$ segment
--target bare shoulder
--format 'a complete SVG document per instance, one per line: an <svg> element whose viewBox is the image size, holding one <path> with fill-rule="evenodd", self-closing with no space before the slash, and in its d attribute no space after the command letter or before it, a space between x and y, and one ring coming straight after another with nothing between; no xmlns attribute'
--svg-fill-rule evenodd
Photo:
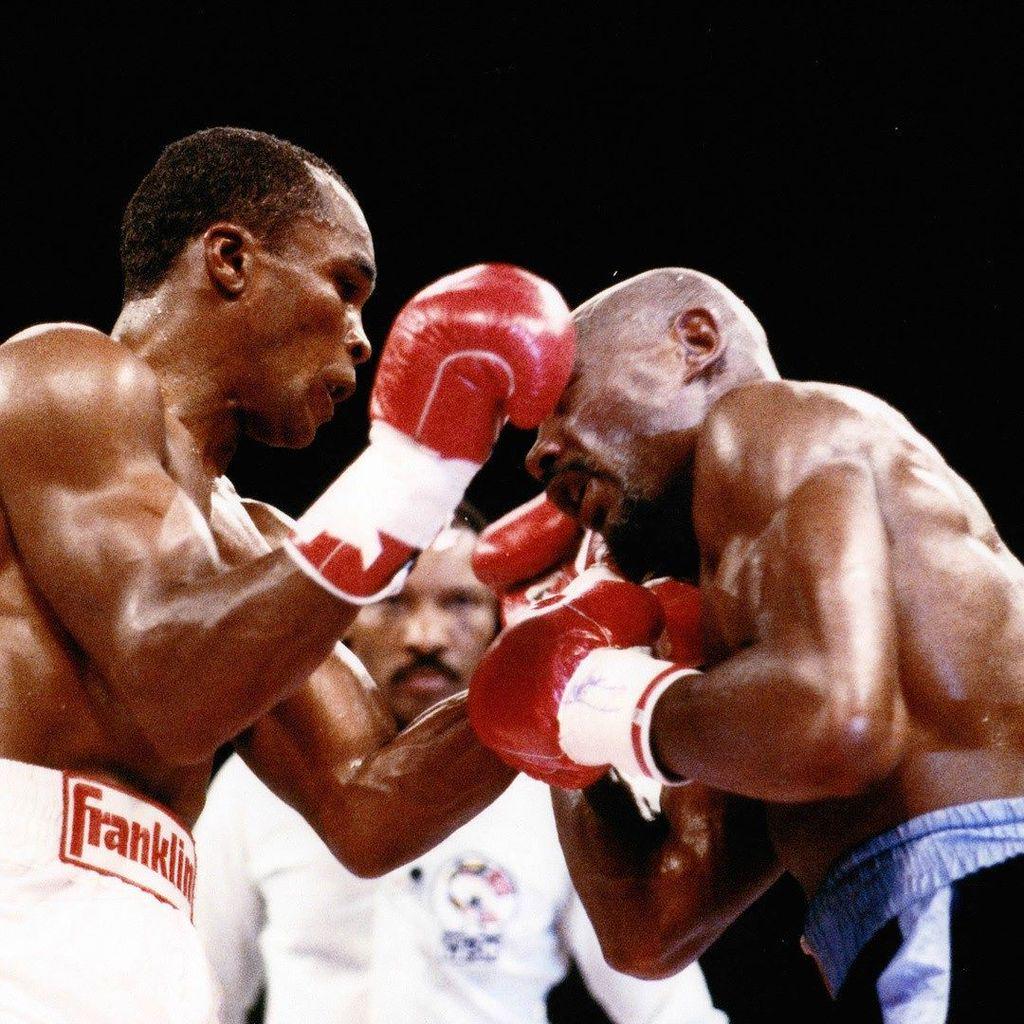
<svg viewBox="0 0 1024 1024"><path fill-rule="evenodd" d="M855 388L832 384L778 380L757 382L731 390L713 405L701 428L697 444L697 459L709 468L732 475L747 475L767 463L784 461L797 476L823 461L864 451L880 434L905 432L910 426L899 412L879 398Z"/></svg>
<svg viewBox="0 0 1024 1024"><path fill-rule="evenodd" d="M884 401L857 389L838 385L780 380L755 382L730 391L713 405L698 435L694 468L695 512L699 520L702 506L720 521L725 512L759 530L803 481L827 464L870 458L880 436L905 432L909 427L901 415Z"/></svg>
<svg viewBox="0 0 1024 1024"><path fill-rule="evenodd" d="M143 360L102 332L79 324L44 324L15 335L0 347L0 387L3 397L0 407L1 413L16 415L29 411L50 413L61 417L61 410L72 416L98 407L108 412L140 410L163 404L156 375Z"/></svg>
<svg viewBox="0 0 1024 1024"><path fill-rule="evenodd" d="M58 452L87 461L115 441L117 445L152 445L164 450L163 400L155 373L144 361L100 331L75 323L44 324L21 332L0 346L0 425L8 451L16 459L27 451L39 460Z"/></svg>

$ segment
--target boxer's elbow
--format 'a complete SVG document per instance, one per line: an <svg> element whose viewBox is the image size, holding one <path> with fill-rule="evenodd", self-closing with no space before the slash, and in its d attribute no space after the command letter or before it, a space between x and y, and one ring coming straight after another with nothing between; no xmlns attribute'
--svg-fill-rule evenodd
<svg viewBox="0 0 1024 1024"><path fill-rule="evenodd" d="M385 835L371 821L363 819L344 829L334 829L327 835L321 835L335 859L352 874L362 879L374 879L379 878L402 866L415 856L389 843Z"/></svg>
<svg viewBox="0 0 1024 1024"><path fill-rule="evenodd" d="M808 769L815 788L828 798L851 797L863 792L890 774L896 768L901 755L904 727L900 706L891 702L872 699L840 699L827 701L813 729L808 746Z"/></svg>
<svg viewBox="0 0 1024 1024"><path fill-rule="evenodd" d="M627 935L607 936L601 937L602 952L607 963L619 973L645 980L661 980L676 974L695 961L713 940L713 936L678 928L669 934L662 934L653 929L637 927Z"/></svg>
<svg viewBox="0 0 1024 1024"><path fill-rule="evenodd" d="M375 856L373 851L360 844L341 842L335 840L327 845L335 859L348 871L360 879L376 879L386 874L393 868L385 859Z"/></svg>
<svg viewBox="0 0 1024 1024"><path fill-rule="evenodd" d="M383 805L357 783L338 781L317 794L315 804L299 808L318 834L336 860L353 875L367 879L378 878L402 866L423 852L422 844L415 845L395 818L393 808Z"/></svg>

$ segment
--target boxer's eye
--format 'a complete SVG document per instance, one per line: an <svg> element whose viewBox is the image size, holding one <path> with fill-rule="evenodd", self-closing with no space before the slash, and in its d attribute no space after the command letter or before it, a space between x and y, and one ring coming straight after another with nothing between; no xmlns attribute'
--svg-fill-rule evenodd
<svg viewBox="0 0 1024 1024"><path fill-rule="evenodd" d="M445 596L443 600L443 606L449 610L456 611L461 611L475 606L480 603L480 599L475 595L469 592L460 591L456 591Z"/></svg>
<svg viewBox="0 0 1024 1024"><path fill-rule="evenodd" d="M350 279L343 277L336 278L336 287L341 298L347 302L353 302L357 300L361 293L361 286Z"/></svg>

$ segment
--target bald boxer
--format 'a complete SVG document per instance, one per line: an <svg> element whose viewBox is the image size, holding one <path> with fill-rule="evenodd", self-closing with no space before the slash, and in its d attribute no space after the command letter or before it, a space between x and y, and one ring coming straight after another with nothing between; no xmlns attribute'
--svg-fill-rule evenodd
<svg viewBox="0 0 1024 1024"><path fill-rule="evenodd" d="M511 763L567 786L592 784L609 767L645 773L666 785L661 822L641 821L613 780L555 796L559 829L573 876L612 963L642 974L663 975L694 959L784 869L799 879L810 901L804 936L847 1020L897 1022L996 1019L1008 992L1012 955L997 936L1019 918L1024 902L1024 570L999 537L979 498L905 418L881 400L849 387L779 380L759 322L726 286L692 270L650 271L602 293L577 310L578 353L572 379L555 413L544 422L527 462L561 510L603 534L618 566L635 582L582 576L557 601L505 633L473 679L472 714L480 735ZM684 577L698 571L703 599L704 666L652 656L660 611L639 582L652 573ZM526 664L535 682L522 694Z"/></svg>
<svg viewBox="0 0 1024 1024"><path fill-rule="evenodd" d="M47 324L19 334L0 348L0 1017L7 1021L209 1021L215 1016L200 944L189 922L197 867L189 827L201 808L215 750L232 738L252 769L305 816L336 855L360 874L378 874L432 846L502 792L514 774L476 744L459 698L399 734L392 713L335 646L360 606L400 588L406 567L444 526L507 417L527 427L549 412L572 367L572 327L561 299L549 285L516 268L486 265L453 275L416 295L398 315L382 357L372 398L370 445L295 525L282 524L269 508L248 513L222 475L242 433L268 444L303 447L354 388L355 368L371 354L360 318L376 274L372 242L364 215L335 170L314 155L265 134L214 128L170 145L132 197L122 229L125 305L110 334L76 324Z"/></svg>

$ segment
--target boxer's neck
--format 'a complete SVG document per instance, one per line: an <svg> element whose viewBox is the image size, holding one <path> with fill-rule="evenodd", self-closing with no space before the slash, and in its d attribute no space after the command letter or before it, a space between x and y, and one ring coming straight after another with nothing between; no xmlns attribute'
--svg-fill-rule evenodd
<svg viewBox="0 0 1024 1024"><path fill-rule="evenodd" d="M205 471L212 477L224 472L236 448L240 429L230 381L220 378L225 361L212 358L224 345L221 337L207 337L211 320L183 303L171 301L162 288L152 295L126 304L111 332L111 336L149 364L158 377L167 412L180 421L192 437Z"/></svg>

